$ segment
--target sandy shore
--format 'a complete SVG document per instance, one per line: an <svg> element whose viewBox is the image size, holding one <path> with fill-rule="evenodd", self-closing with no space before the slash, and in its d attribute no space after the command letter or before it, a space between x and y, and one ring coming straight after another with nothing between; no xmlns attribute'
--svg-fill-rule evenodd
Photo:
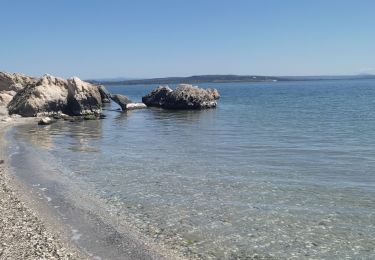
<svg viewBox="0 0 375 260"><path fill-rule="evenodd" d="M74 248L74 246L55 229L46 225L40 212L33 207L23 197L20 191L22 188L15 178L11 175L8 168L6 155L4 151L5 139L4 134L9 127L16 124L26 123L31 120L9 118L0 114L0 134L1 138L0 145L0 259L86 259L87 257Z"/></svg>

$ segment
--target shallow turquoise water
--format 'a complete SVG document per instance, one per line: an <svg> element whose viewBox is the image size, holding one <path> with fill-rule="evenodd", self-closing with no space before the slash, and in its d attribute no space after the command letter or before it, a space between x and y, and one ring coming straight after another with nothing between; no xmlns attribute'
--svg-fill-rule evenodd
<svg viewBox="0 0 375 260"><path fill-rule="evenodd" d="M76 183L82 191L102 197L118 216L127 215L137 228L157 242L178 250L189 257L233 259L257 256L275 258L342 258L374 259L375 242L375 80L323 81L219 84L200 84L201 87L216 87L222 95L217 109L200 111L169 111L156 108L120 113L116 104L109 105L104 112L108 116L105 120L76 123L61 122L46 127L36 126L18 127L14 134L19 143L31 145L38 155L48 154L61 169L60 174ZM136 101L156 86L114 86L109 88L111 92L125 94Z"/></svg>

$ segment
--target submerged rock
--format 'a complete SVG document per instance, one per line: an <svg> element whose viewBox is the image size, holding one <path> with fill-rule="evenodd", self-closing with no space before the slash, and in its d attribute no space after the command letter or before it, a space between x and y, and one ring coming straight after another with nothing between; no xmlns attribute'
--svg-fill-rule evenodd
<svg viewBox="0 0 375 260"><path fill-rule="evenodd" d="M128 103L126 106L126 110L141 109L147 108L147 106L143 103Z"/></svg>
<svg viewBox="0 0 375 260"><path fill-rule="evenodd" d="M168 87L159 87L154 90L150 93L142 98L142 100L146 105L172 109L197 109L214 108L217 104L216 100L220 98L219 92L215 89L204 89L196 87L191 85L185 84L180 84L174 91Z"/></svg>
<svg viewBox="0 0 375 260"><path fill-rule="evenodd" d="M97 116L93 115L85 115L83 118L83 120L96 120L99 118Z"/></svg>
<svg viewBox="0 0 375 260"><path fill-rule="evenodd" d="M107 118L107 115L103 114L100 114L99 117L99 119L103 119Z"/></svg>
<svg viewBox="0 0 375 260"><path fill-rule="evenodd" d="M56 120L52 118L48 117L43 117L43 119L42 117L38 123L38 125L49 125L55 122L56 122Z"/></svg>
<svg viewBox="0 0 375 260"><path fill-rule="evenodd" d="M58 113L38 113L37 116L39 117L48 116L46 117L51 117L57 120L62 119L70 118L71 116L65 114L60 112L56 112Z"/></svg>
<svg viewBox="0 0 375 260"><path fill-rule="evenodd" d="M78 78L72 78L67 80L49 75L45 75L34 83L28 85L17 93L13 98L8 105L9 114L18 114L27 117L35 116L41 113L55 114L58 113L64 113L68 115L77 115L100 114L102 105L100 93L97 87L89 83L83 81Z"/></svg>

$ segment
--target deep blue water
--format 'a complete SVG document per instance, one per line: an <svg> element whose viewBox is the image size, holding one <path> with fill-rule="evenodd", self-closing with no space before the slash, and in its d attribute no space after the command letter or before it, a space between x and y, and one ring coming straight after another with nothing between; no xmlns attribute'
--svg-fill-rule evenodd
<svg viewBox="0 0 375 260"><path fill-rule="evenodd" d="M60 173L73 181L85 192L99 196L121 216L126 215L137 228L158 242L177 249L189 257L234 259L258 256L281 258L346 258L370 259L375 257L375 80L323 80L313 81L254 83L200 84L199 87L215 87L222 96L216 109L199 111L173 111L154 108L127 112L117 111L118 106L113 104L105 108L106 120L77 123L62 122L46 127L35 126L19 127L15 134L17 141L30 144L42 154L47 153L65 170ZM124 94L137 102L156 86L110 86L109 91Z"/></svg>

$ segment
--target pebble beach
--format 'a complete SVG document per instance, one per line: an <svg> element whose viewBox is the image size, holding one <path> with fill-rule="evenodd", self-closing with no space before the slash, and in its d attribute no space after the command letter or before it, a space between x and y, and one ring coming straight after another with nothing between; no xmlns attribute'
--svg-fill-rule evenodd
<svg viewBox="0 0 375 260"><path fill-rule="evenodd" d="M58 234L52 227L47 227L40 212L33 207L32 203L24 198L27 191L23 190L22 184L18 183L16 179L10 174L5 156L4 149L5 140L4 134L8 127L16 124L25 123L25 119L16 118L12 118L5 115L5 109L2 107L0 118L0 133L1 137L0 148L0 234L0 259L85 259L87 258L77 251L72 245Z"/></svg>

